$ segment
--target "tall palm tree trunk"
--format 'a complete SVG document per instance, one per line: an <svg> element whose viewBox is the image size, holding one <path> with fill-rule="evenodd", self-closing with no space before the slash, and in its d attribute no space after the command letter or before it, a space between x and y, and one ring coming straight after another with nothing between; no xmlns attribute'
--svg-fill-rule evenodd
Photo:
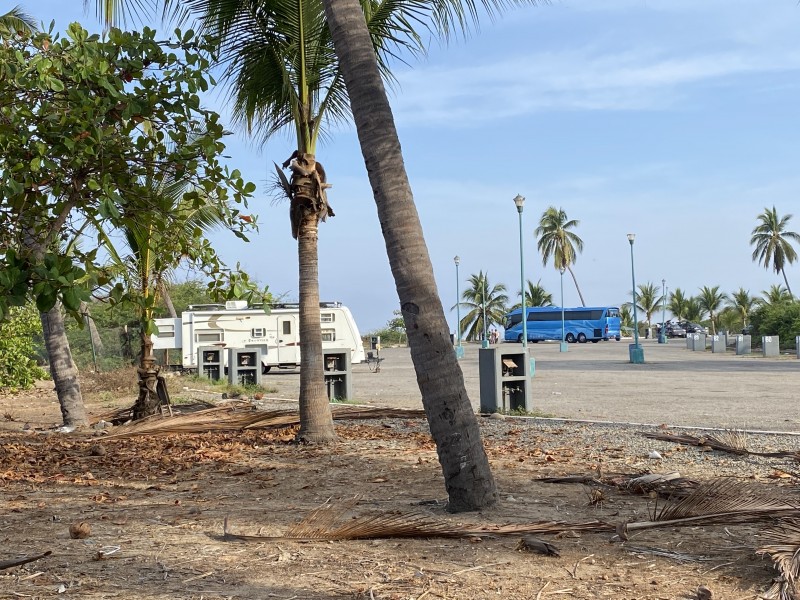
<svg viewBox="0 0 800 600"><path fill-rule="evenodd" d="M318 268L318 218L315 213L306 212L299 225L298 239L300 323L300 350L302 363L300 373L300 399L299 406L301 427L297 435L298 440L310 443L328 443L336 440L330 404L326 393L324 379L322 342L320 324L320 310Z"/></svg>
<svg viewBox="0 0 800 600"><path fill-rule="evenodd" d="M782 273L787 289L787 290L792 297L794 296L793 295L784 269L782 267L781 272Z"/></svg>
<svg viewBox="0 0 800 600"><path fill-rule="evenodd" d="M376 203L390 264L395 281L426 416L435 442L449 497L448 511L455 512L480 509L496 502L496 487L481 439L478 424L465 388L463 376L450 343L448 326L437 290L432 267L404 165L398 136L359 0L322 0L347 88L361 147Z"/></svg>
<svg viewBox="0 0 800 600"><path fill-rule="evenodd" d="M40 314L46 351L47 351L51 374L59 401L64 425L70 427L79 427L89 425L82 397L77 368L73 360L66 334L63 315L61 311L61 304L57 302L49 311Z"/></svg>
<svg viewBox="0 0 800 600"><path fill-rule="evenodd" d="M585 307L586 305L584 298L578 285L578 283L573 271L569 265L568 264L567 268L572 278L575 285L581 301L582 306Z"/></svg>

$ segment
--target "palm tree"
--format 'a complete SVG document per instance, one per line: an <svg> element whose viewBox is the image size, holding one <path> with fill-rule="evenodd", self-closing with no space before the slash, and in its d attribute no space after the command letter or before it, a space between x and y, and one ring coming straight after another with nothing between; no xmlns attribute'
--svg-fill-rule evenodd
<svg viewBox="0 0 800 600"><path fill-rule="evenodd" d="M460 307L468 311L461 321L461 331L465 333L467 341L476 341L484 339L484 334L495 324L503 324L508 298L505 293L506 289L504 284L491 285L488 279L488 273L480 272L469 277L469 286L462 294L463 302L459 303Z"/></svg>
<svg viewBox="0 0 800 600"><path fill-rule="evenodd" d="M541 280L538 280L536 284L533 284L529 279L527 282L527 289L525 292L525 307L544 307L553 305L553 300L552 296L541 284ZM521 302L518 302L508 310L513 310L521 308ZM521 297L522 291L520 290L517 295Z"/></svg>
<svg viewBox="0 0 800 600"><path fill-rule="evenodd" d="M788 291L792 294L785 271L785 265L794 263L797 258L797 253L790 242L800 242L800 234L786 230L791 214L779 218L775 206L770 210L766 207L763 213L757 217L760 222L752 231L750 244L755 246L752 256L752 260L763 264L764 268L769 270L771 265L775 273L782 275Z"/></svg>
<svg viewBox="0 0 800 600"><path fill-rule="evenodd" d="M365 18L386 13L384 5L377 7L365 2L363 8L358 0L322 0L336 51L339 68L345 83L375 199L403 316L409 336L409 343L424 406L441 465L449 498L448 510L458 512L491 506L496 500L496 487L481 439L477 421L467 395L462 372L450 345L448 326L436 286L430 259L402 157L399 140L381 76L382 70L375 52L374 40ZM398 9L397 27L385 39L390 44L408 44L408 48L422 48L425 41L414 28L415 24L446 37L449 33L467 29L471 20L476 23L479 12L469 0L463 4L458 0L431 3L427 0L404 0L392 4ZM488 0L482 4L480 13L492 17L508 6L519 4L526 0ZM95 0L99 9L105 10L111 5L102 0ZM294 2L292 7L305 6L304 2Z"/></svg>
<svg viewBox="0 0 800 600"><path fill-rule="evenodd" d="M712 335L716 333L716 318L717 314L722 307L724 302L729 300L728 296L724 293L720 291L720 286L712 286L714 287L703 286L700 290L698 300L703 310L709 314L712 328Z"/></svg>
<svg viewBox="0 0 800 600"><path fill-rule="evenodd" d="M33 18L24 12L20 6L16 6L7 13L0 15L0 25L14 31L29 33L36 31L37 27Z"/></svg>
<svg viewBox="0 0 800 600"><path fill-rule="evenodd" d="M733 309L740 319L743 327L747 326L750 313L758 304L758 299L750 295L748 290L741 287L731 294L728 299L728 306Z"/></svg>
<svg viewBox="0 0 800 600"><path fill-rule="evenodd" d="M673 316L680 321L684 319L689 300L680 288L676 288L670 295L668 299L667 308Z"/></svg>
<svg viewBox="0 0 800 600"><path fill-rule="evenodd" d="M364 159L375 200L389 259L409 337L409 343L426 414L442 468L449 497L448 510L452 512L475 510L495 504L497 498L495 482L480 437L480 431L465 388L463 376L449 339L449 329L437 291L432 266L402 155L400 142L372 43L359 0L322 0L342 74L345 81ZM480 11L468 0L463 4L457 0L430 3L423 0L409 0L408 34L414 34L411 24L420 23L420 17L430 17L432 30L446 32L466 27L481 14L492 17L505 7L517 4L523 0L487 0L480 5Z"/></svg>
<svg viewBox="0 0 800 600"><path fill-rule="evenodd" d="M167 278L183 261L187 247L182 243L173 240L173 231L192 232L194 241L202 244L202 234L224 223L226 204L200 193L197 199L187 195L191 190L187 182L168 174L155 172L142 182L141 193L147 197L152 210L131 220L122 232L129 251L128 256L120 257L110 239L106 239L106 245L113 261L122 272L122 277L127 283L127 288L138 310L141 336L138 374L140 392L133 410L133 418L138 419L154 414L160 403L168 401L165 384L153 355L154 315L159 298L171 305L166 286Z"/></svg>
<svg viewBox="0 0 800 600"><path fill-rule="evenodd" d="M565 210L551 206L545 210L540 219L539 225L533 233L538 237L537 246L542 256L545 267L551 258L556 269L560 271L564 269L568 271L572 277L583 306L586 305L571 266L576 262L577 253L583 251L583 240L569 229L579 226L579 220L568 220Z"/></svg>
<svg viewBox="0 0 800 600"><path fill-rule="evenodd" d="M774 284L767 290L761 291L763 299L759 300L760 303L770 305L776 305L785 303L794 299L788 289L779 284Z"/></svg>
<svg viewBox="0 0 800 600"><path fill-rule="evenodd" d="M687 301L684 315L686 320L694 323L698 323L704 319L705 311L698 297L690 297Z"/></svg>
<svg viewBox="0 0 800 600"><path fill-rule="evenodd" d="M651 282L638 285L638 291L636 296L637 304L637 309L645 313L649 329L651 327L652 315L661 307L663 300L663 296L660 292L660 288ZM633 303L627 303L629 306Z"/></svg>

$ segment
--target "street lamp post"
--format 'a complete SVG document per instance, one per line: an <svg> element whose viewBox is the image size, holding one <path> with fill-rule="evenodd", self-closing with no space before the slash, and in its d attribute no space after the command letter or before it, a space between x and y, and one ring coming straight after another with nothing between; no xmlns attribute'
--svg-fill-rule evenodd
<svg viewBox="0 0 800 600"><path fill-rule="evenodd" d="M484 273L483 282L482 304L483 314L483 331L482 348L489 348L489 342L487 336L486 309L487 283L486 275Z"/></svg>
<svg viewBox="0 0 800 600"><path fill-rule="evenodd" d="M658 341L659 344L663 344L667 343L665 323L666 297L666 292L665 279L662 279L662 318L661 329Z"/></svg>
<svg viewBox="0 0 800 600"><path fill-rule="evenodd" d="M521 296L521 306L522 328L523 329L522 340L523 348L527 348L527 322L525 290L524 261L523 238L523 226L522 222L523 206L526 199L518 194L513 200L518 211L519 223L519 240L520 262Z"/></svg>
<svg viewBox="0 0 800 600"><path fill-rule="evenodd" d="M633 303L634 329L634 344L629 345L629 354L630 362L634 364L640 364L644 363L644 355L643 350L639 344L638 320L637 309L637 300L635 278L634 260L633 245L634 247L635 234L629 233L627 237L630 244L631 256L632 287Z"/></svg>
<svg viewBox="0 0 800 600"><path fill-rule="evenodd" d="M462 341L460 319L460 291L459 284L460 286L459 271L460 258L457 254L454 259L456 270L456 278L457 300L456 306L457 310L457 343L455 350L456 358L459 359L464 356L464 350L462 345Z"/></svg>
<svg viewBox="0 0 800 600"><path fill-rule="evenodd" d="M568 345L565 339L565 318L564 305L563 282L563 277L565 270L563 266L559 269L560 273L560 290L561 322L561 331L560 352L568 352Z"/></svg>

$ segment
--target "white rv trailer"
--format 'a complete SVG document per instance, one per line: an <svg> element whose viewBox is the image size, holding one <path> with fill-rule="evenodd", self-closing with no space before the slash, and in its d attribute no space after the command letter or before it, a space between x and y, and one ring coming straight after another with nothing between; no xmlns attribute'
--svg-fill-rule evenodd
<svg viewBox="0 0 800 600"><path fill-rule="evenodd" d="M299 304L274 304L268 313L260 307L248 307L246 301L229 301L224 304L190 306L178 319L167 318L155 319L159 334L153 334L154 350L182 348L182 368L197 370L198 346L218 346L228 348L260 348L264 373L273 368L296 368L300 363L299 326ZM350 348L352 363L360 363L366 359L360 333L350 310L339 302L322 302L320 306L323 350Z"/></svg>

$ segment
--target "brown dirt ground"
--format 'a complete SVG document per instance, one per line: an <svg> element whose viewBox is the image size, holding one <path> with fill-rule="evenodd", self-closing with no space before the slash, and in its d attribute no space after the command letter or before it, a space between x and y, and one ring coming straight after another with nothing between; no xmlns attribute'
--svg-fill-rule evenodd
<svg viewBox="0 0 800 600"><path fill-rule="evenodd" d="M570 522L644 520L652 506L650 499L608 491L601 505L590 505L586 486L545 484L534 480L542 476L592 473L599 453L607 454L606 468L631 471L630 460L614 451L620 440L608 440L606 447L576 447L555 432L542 433L533 444L516 444L519 428L509 421L503 434L486 437L487 448L501 494L497 506L478 514L447 515L443 507L445 494L438 462L424 422L414 419L338 423L340 443L332 450L293 445L293 429L225 434L204 434L102 441L95 434L67 435L22 432L22 423L51 428L61 422L57 403L49 384L27 393L0 397L0 561L51 550L50 556L24 566L0 571L0 598L271 599L406 599L561 598L668 599L697 598L698 586L708 586L716 600L754 599L767 588L775 574L770 562L752 554L755 530L746 526L656 530L636 535L623 544L606 534L565 534L544 538L559 548L559 558L519 552L516 538L452 539L393 539L308 543L286 540L244 543L219 540L226 516L233 532L279 536L288 526L319 505L361 496L355 513L416 512L462 524L499 524L554 520ZM88 409L94 414L131 404L130 373L84 382ZM68 526L81 520L90 524L92 532L88 539L70 539ZM713 476L713 460L686 474L693 477ZM653 555L655 548L683 553L685 562Z"/></svg>

